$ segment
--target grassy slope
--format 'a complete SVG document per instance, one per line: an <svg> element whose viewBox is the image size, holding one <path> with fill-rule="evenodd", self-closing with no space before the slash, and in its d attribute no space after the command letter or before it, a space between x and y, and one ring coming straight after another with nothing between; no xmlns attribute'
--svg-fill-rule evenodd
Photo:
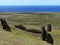
<svg viewBox="0 0 60 45"><path fill-rule="evenodd" d="M1 24L0 25L0 45L51 45L47 43L46 42L41 40L40 34L31 33L29 32L23 31L14 27L14 25L19 24L25 25L24 26L29 29L31 29L29 28L34 29L39 29L40 31L40 27L43 25L48 25L46 24L51 23L53 26L53 31L51 33L54 39L54 45L59 45L60 43L60 31L59 26L60 28L59 24L60 26L60 13L54 13L44 14L46 13L42 14L38 13L30 14L13 14L15 13L11 14L7 14L6 16L5 12L3 15L3 12L1 16L1 12L0 14L0 18L4 18L8 21L7 22L11 28L12 32L8 32L3 30ZM4 14L5 14L5 15L4 16Z"/></svg>

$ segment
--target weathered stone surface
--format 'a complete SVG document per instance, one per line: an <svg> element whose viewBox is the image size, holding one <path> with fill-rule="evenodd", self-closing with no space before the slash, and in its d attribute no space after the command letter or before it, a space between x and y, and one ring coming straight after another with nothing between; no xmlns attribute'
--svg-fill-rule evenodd
<svg viewBox="0 0 60 45"><path fill-rule="evenodd" d="M27 30L26 29L23 25L15 25L15 27L23 30Z"/></svg>
<svg viewBox="0 0 60 45"><path fill-rule="evenodd" d="M46 26L42 26L41 31L41 36L42 40L44 40L45 42L46 38L46 32L47 34L45 27Z"/></svg>
<svg viewBox="0 0 60 45"><path fill-rule="evenodd" d="M52 27L51 24L48 24L47 31L50 32L52 31Z"/></svg>
<svg viewBox="0 0 60 45"><path fill-rule="evenodd" d="M52 34L47 33L47 37L46 38L47 42L53 45L53 39L51 35Z"/></svg>
<svg viewBox="0 0 60 45"><path fill-rule="evenodd" d="M9 31L11 32L10 28L7 23L5 19L0 19L2 26L4 30Z"/></svg>

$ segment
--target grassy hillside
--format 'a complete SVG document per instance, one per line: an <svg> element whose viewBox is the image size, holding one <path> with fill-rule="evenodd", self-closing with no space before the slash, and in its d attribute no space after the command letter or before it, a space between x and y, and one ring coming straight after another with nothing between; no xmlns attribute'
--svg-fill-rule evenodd
<svg viewBox="0 0 60 45"><path fill-rule="evenodd" d="M52 36L54 40L54 45L59 45L60 43L60 13L0 13L0 18L2 18L6 19L7 22L11 28L11 31L13 32L8 32L2 29L2 26L0 22L0 45L51 45L46 42L41 40L41 34L38 34L24 31L20 29L14 27L14 25L18 25L21 24L27 28L28 29L35 29L40 30L41 28L41 26L45 25L47 28L47 24L50 23L52 24L53 30L51 33Z"/></svg>

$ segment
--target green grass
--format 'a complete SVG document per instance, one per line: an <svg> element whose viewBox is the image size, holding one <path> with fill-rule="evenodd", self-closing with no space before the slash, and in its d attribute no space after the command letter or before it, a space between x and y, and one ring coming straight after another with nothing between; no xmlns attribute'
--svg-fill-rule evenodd
<svg viewBox="0 0 60 45"><path fill-rule="evenodd" d="M51 45L49 44L45 41L42 41L41 38L41 34L37 34L29 32L24 31L14 27L14 25L20 24L24 25L27 29L36 29L40 30L41 28L41 26L45 25L47 28L47 24L50 23L52 24L53 30L51 33L52 36L54 40L54 45L59 45L60 43L60 13L47 13L49 14L45 13L47 14L43 13L43 15L40 13L36 13L26 14L20 13L22 14L18 13L12 13L14 14L10 13L0 13L0 18L2 18L6 19L7 22L11 28L11 31L13 32L8 32L2 29L2 26L0 22L0 45ZM5 14L5 15L4 16L4 14Z"/></svg>

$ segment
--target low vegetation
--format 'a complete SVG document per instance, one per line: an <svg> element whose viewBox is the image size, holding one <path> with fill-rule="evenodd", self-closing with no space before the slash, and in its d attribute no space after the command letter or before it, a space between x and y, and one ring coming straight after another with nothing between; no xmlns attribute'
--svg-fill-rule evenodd
<svg viewBox="0 0 60 45"><path fill-rule="evenodd" d="M20 25L21 24L22 25L28 29L34 29L41 30L41 26L43 26L43 24L46 28L47 30L47 24L51 23L52 25L52 30L51 34L54 40L54 45L59 45L60 43L60 13L0 13L0 18L4 18L7 22L10 27L11 27L11 31L13 32L8 32L2 29L2 26L0 22L0 45L52 45L46 42L47 41L42 41L41 38L41 34L34 33L30 32L23 31L23 30L17 28L16 29L14 25ZM4 16L4 14L5 14L5 15Z"/></svg>

